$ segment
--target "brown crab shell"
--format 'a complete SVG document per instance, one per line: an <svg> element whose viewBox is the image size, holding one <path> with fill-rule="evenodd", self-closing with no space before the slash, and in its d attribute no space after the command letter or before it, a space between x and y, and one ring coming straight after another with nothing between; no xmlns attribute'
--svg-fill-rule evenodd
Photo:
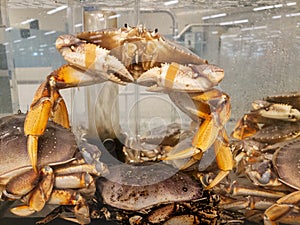
<svg viewBox="0 0 300 225"><path fill-rule="evenodd" d="M265 100L269 102L276 103L281 103L291 105L296 108L300 110L300 92L291 92L293 93L289 93L280 95L274 95L266 97Z"/></svg>
<svg viewBox="0 0 300 225"><path fill-rule="evenodd" d="M111 174L106 178L102 178L98 180L97 187L104 203L116 208L124 210L139 211L146 210L158 205L176 202L192 201L201 198L203 195L203 190L200 184L187 175L181 172L177 172L174 168L163 163L157 163L150 166L141 166L127 165L123 164L114 166L110 168Z"/></svg>
<svg viewBox="0 0 300 225"><path fill-rule="evenodd" d="M1 167L0 172L0 181L26 171L32 169L30 159L27 150L27 137L25 136L23 127L26 114L18 114L16 115L7 116L0 119L0 163ZM39 138L38 153L38 161L37 165L41 167L45 165L59 165L73 160L74 155L77 149L75 137L71 131L49 121L44 134Z"/></svg>
<svg viewBox="0 0 300 225"><path fill-rule="evenodd" d="M279 123L275 124L264 127L260 130L254 135L252 137L253 140L263 143L274 144L279 142L292 140L300 136L300 123L298 122L291 122Z"/></svg>
<svg viewBox="0 0 300 225"><path fill-rule="evenodd" d="M300 169L300 153L299 155L300 147L300 139L296 139L286 143L286 144L277 150L273 157L273 164L279 176L280 180L281 181L287 185L298 190L300 190L300 175L299 177Z"/></svg>
<svg viewBox="0 0 300 225"><path fill-rule="evenodd" d="M111 51L111 54L118 58L120 61L122 58L121 53L125 43L134 43L138 45L144 45L146 42L150 44L151 42L152 47L157 50L156 66L158 66L162 63L170 63L174 62L179 63L183 65L188 64L207 64L207 60L201 58L192 52L176 43L167 39L162 36L157 32L150 31L140 27L122 27L124 28L117 29L113 28L96 31L78 33L76 37L80 39L100 46ZM139 46L142 48L145 46Z"/></svg>

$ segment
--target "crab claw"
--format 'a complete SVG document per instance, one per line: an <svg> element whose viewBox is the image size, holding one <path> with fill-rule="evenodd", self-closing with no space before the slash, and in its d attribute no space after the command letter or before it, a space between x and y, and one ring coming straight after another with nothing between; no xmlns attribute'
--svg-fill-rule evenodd
<svg viewBox="0 0 300 225"><path fill-rule="evenodd" d="M70 35L61 35L56 41L56 47L60 52L66 61L73 66L92 74L100 75L103 79L110 80L122 84L125 82L132 82L133 78L124 65L115 57L109 54L111 52L94 44L88 43L79 39L74 36Z"/></svg>
<svg viewBox="0 0 300 225"><path fill-rule="evenodd" d="M137 83L141 85L148 86L150 91L159 91L163 89L170 89L178 91L195 92L200 92L205 91L213 87L219 83L223 79L224 75L224 70L213 65L208 64L196 65L191 64L187 66L181 65L174 63L170 64L164 64L160 67L156 67L149 70L144 73L137 79Z"/></svg>

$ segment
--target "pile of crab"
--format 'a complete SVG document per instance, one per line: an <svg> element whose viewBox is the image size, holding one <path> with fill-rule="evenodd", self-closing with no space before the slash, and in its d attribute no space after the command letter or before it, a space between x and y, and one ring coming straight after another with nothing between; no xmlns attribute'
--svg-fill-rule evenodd
<svg viewBox="0 0 300 225"><path fill-rule="evenodd" d="M247 219L258 223L271 224L300 224L300 211L299 207L300 199L300 179L299 175L300 161L300 92L281 95L269 96L262 100L257 100L252 103L253 109L239 120L232 134L235 139L231 144L236 165L234 169L227 178L223 180L214 190L221 195L222 200L219 206L225 209L243 213Z"/></svg>
<svg viewBox="0 0 300 225"><path fill-rule="evenodd" d="M5 117L0 120L0 151L1 155L0 186L0 199L5 200L18 200L17 205L12 207L10 211L18 216L28 216L42 210L45 205L54 205L58 207L37 223L43 224L59 217L83 224L91 223L91 219L113 221L123 224L243 224L245 220L260 221L263 216L265 224L288 223L299 220L298 194L299 184L298 177L293 175L299 162L296 152L299 145L299 93L288 96L272 96L263 101L255 101L255 109L240 119L232 137L241 140L231 143L224 127L230 116L230 97L217 88L224 76L224 71L182 47L166 39L156 31L148 31L143 27L125 27L118 29L108 29L71 35L61 35L56 42L56 47L68 63L52 72L36 91L33 101L26 116L22 114ZM59 91L61 89L89 85L108 81L123 85L134 83L148 87L148 91L158 91L167 94L177 107L190 117L192 123L186 129L177 124L170 124L162 137L159 127L144 136L126 138L124 142L124 161L118 165L107 165L101 161L101 151L83 138L76 139L71 131L66 105ZM287 165L286 160L293 162ZM292 154L291 159L285 159Z"/></svg>

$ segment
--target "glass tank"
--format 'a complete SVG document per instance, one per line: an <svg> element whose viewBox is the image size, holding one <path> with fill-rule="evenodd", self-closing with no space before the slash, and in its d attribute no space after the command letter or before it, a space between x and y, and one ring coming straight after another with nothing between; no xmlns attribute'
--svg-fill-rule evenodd
<svg viewBox="0 0 300 225"><path fill-rule="evenodd" d="M231 0L221 1L187 0L127 0L123 1L71 0L46 1L20 0L1 0L0 29L0 117L20 111L26 113L29 109L36 90L51 72L67 63L55 47L55 42L58 36L64 34L76 34L81 32L128 26L140 26L153 31L157 30L159 34L181 46L224 70L224 79L216 86L230 97L231 107L231 115L225 126L229 135L238 121L244 114L250 111L252 102L271 95L299 92L300 84L299 68L300 62L300 0ZM190 115L177 107L165 92L151 92L145 87L132 83L121 85L108 81L88 86L65 89L60 91L66 103L72 129L79 139L84 137L100 145L110 146L111 150L131 139L148 135L159 126L165 135L168 126L175 123L184 128L190 127L191 121ZM1 212L6 219L13 215ZM118 153L114 152L113 157L119 159Z"/></svg>

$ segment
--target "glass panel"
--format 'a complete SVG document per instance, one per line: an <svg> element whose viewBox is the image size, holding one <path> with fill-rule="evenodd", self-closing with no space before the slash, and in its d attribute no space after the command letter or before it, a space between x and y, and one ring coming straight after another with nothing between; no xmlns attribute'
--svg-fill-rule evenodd
<svg viewBox="0 0 300 225"><path fill-rule="evenodd" d="M79 32L112 28L119 28L127 24L131 26L141 25L152 31L157 29L160 34L224 69L225 77L217 87L230 96L232 111L229 122L225 125L229 134L238 120L242 115L250 110L253 101L269 95L299 91L300 83L299 69L300 61L300 21L299 0L284 1L280 0L209 0L190 0L186 1L176 0L120 0L116 1L78 0L39 1L27 0L1 0L0 29L0 117L20 110L25 113L29 108L36 90L49 74L66 63L55 48L55 39L62 34L75 34ZM190 126L191 118L174 104L166 94L158 92L149 92L146 88L133 84L119 86L110 82L83 87L61 90L70 114L73 131L81 138L82 133L98 140L100 135L101 140L115 138L124 143L125 133L134 138L147 132L160 125L164 127L175 122L183 126ZM7 211L5 215L12 216Z"/></svg>

